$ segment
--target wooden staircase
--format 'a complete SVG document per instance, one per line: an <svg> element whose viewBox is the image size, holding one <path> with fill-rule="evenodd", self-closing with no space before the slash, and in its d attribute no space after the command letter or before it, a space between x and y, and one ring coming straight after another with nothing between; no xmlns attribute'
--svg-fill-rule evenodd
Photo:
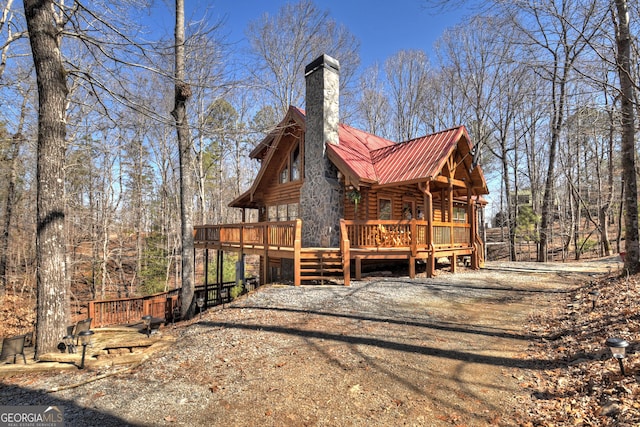
<svg viewBox="0 0 640 427"><path fill-rule="evenodd" d="M342 261L342 256L339 248L302 248L300 254L300 276L301 282L317 282L324 283L324 281L331 281L337 279L342 279L344 276Z"/></svg>

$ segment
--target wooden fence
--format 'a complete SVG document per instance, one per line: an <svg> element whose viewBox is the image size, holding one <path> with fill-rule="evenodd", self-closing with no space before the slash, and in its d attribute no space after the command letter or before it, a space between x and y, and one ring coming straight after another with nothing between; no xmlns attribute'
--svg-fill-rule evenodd
<svg viewBox="0 0 640 427"><path fill-rule="evenodd" d="M177 306L180 289L174 289L169 291L141 297L124 298L105 300L95 300L89 302L89 318L92 318L92 327L102 327L110 325L122 325L136 323L141 321L142 316L149 314L155 317L167 319L172 319L175 306Z"/></svg>
<svg viewBox="0 0 640 427"><path fill-rule="evenodd" d="M179 319L180 301L180 287L169 291L141 297L125 298L106 300L95 300L89 302L89 316L92 320L92 326L97 328L114 325L127 325L141 323L143 315L150 315L156 318L162 319L166 322L171 322ZM231 288L235 286L235 282L226 282L219 285L213 284L196 286L194 290L195 298L204 297L207 291L208 296L205 300L208 307L231 302ZM258 280L249 277L243 285L242 293L258 288Z"/></svg>

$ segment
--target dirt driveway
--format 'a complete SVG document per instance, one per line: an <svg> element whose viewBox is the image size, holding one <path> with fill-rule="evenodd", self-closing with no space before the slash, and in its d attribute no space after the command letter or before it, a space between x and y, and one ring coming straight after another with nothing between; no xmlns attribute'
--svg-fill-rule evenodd
<svg viewBox="0 0 640 427"><path fill-rule="evenodd" d="M98 372L87 371L5 379L0 397L1 405L23 404L62 405L68 425L183 425L292 426L315 425L338 426L447 426L520 425L518 410L530 400L529 393L519 385L521 376L551 366L554 360L531 360L527 355L528 344L539 337L528 334L528 321L563 303L563 295L591 278L619 267L615 259L590 263L570 264L490 263L480 272L445 273L433 279L372 278L354 283L350 286L264 287L220 310L210 310L190 324L163 331L178 338L176 346L153 356L135 369L112 368ZM43 390L87 381L91 382L51 394Z"/></svg>

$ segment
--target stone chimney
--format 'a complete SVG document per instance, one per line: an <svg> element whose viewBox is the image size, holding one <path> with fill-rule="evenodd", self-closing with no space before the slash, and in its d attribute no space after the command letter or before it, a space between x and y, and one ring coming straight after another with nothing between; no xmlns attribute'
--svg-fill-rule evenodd
<svg viewBox="0 0 640 427"><path fill-rule="evenodd" d="M304 182L301 189L300 214L303 222L302 243L303 247L339 247L339 224L343 214L343 191L337 178L337 170L326 156L325 143L338 144L339 98L339 61L326 55L322 55L305 67L306 91L306 129L304 145Z"/></svg>

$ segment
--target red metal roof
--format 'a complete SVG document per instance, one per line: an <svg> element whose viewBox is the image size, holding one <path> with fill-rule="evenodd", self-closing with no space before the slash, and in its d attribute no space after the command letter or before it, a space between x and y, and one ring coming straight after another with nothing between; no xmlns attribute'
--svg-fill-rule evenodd
<svg viewBox="0 0 640 427"><path fill-rule="evenodd" d="M329 157L340 170L354 180L371 184L386 185L426 181L440 174L448 158L456 148L461 149L464 157L471 149L470 139L464 126L460 126L398 144L389 140L343 124L339 124L339 145L326 143L326 147ZM268 151L277 140L278 133L290 125L305 127L305 111L291 106L283 121L252 151L251 156L255 158L268 157ZM265 169L264 165L250 190L236 199L234 203L246 203L246 199L251 199ZM480 168L475 168L472 180L477 181L475 188L480 189L482 195L487 193L485 181ZM462 145L458 145L462 138Z"/></svg>
<svg viewBox="0 0 640 427"><path fill-rule="evenodd" d="M466 146L470 150L469 138L464 125L401 143L396 143L340 123L339 132L339 145L327 144L327 150L332 153L356 176L363 180L380 185L384 185L408 182L424 181L439 174L445 162L457 145L461 137L465 136Z"/></svg>
<svg viewBox="0 0 640 427"><path fill-rule="evenodd" d="M371 157L371 153L386 147L395 146L394 142L351 127L340 123L339 128L339 145L327 144L327 149L334 152L345 164L357 176L361 179L373 182L377 182L377 177L373 162Z"/></svg>
<svg viewBox="0 0 640 427"><path fill-rule="evenodd" d="M466 141L470 141L463 126L450 129L377 150L371 153L372 160L376 172L378 184L383 185L387 184L422 180L434 177L440 172L446 160L457 146L459 140L462 135L466 135Z"/></svg>

